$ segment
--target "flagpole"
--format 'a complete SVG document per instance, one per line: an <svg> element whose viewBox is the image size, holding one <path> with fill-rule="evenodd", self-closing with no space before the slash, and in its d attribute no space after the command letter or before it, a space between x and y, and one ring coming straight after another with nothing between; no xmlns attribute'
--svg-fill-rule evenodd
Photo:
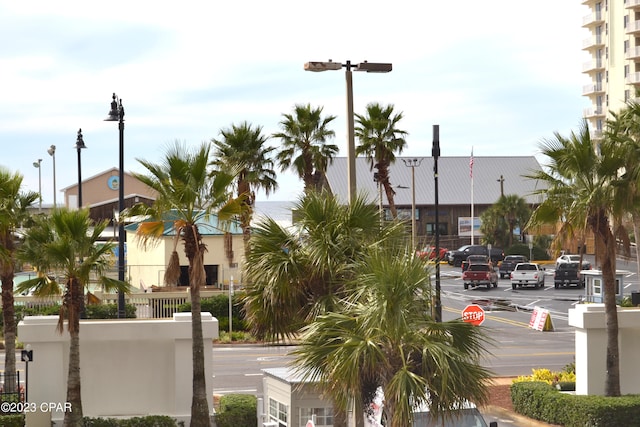
<svg viewBox="0 0 640 427"><path fill-rule="evenodd" d="M470 161L469 163L470 167L471 190L471 245L474 245L474 209L474 190L473 169L473 165L474 161L473 156L473 148L472 146Z"/></svg>

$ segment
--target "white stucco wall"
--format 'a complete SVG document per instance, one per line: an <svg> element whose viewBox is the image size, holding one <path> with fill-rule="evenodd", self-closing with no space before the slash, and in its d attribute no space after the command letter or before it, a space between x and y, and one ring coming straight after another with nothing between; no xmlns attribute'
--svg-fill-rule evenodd
<svg viewBox="0 0 640 427"><path fill-rule="evenodd" d="M146 415L168 415L180 420L187 420L190 415L192 384L191 313L176 313L173 319L155 320L118 319L114 320L81 320L80 333L80 360L83 412L86 417L122 417ZM34 360L29 365L28 393L30 402L65 402L69 352L69 336L67 330L62 334L55 332L58 316L35 316L26 318L18 324L18 334L22 342L31 345ZM205 372L210 410L213 411L212 377L212 340L218 337L218 321L209 313L202 313L205 362ZM54 412L51 417L54 421L62 419L64 414Z"/></svg>
<svg viewBox="0 0 640 427"><path fill-rule="evenodd" d="M604 304L580 304L569 310L569 325L575 326L576 388L576 394L591 395L604 395L605 391L607 337ZM640 394L640 372L637 368L637 356L640 352L640 309L618 307L620 370L620 385L622 394Z"/></svg>

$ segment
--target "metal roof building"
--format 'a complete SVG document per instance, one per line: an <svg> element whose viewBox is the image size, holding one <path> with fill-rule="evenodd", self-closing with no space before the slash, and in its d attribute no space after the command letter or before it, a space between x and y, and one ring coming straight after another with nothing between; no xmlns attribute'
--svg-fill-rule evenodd
<svg viewBox="0 0 640 427"><path fill-rule="evenodd" d="M481 213L498 200L503 190L504 195L517 194L533 206L539 204L541 196L532 194L537 190L546 188L545 183L525 178L525 175L530 175L542 169L535 156L473 156L473 195L474 217L479 217ZM412 168L402 160L417 159L418 166L414 167L415 181L415 195L417 231L418 236L428 236L434 233L435 221L434 215L435 191L433 165L433 157L397 157L395 163L390 166L389 171L390 180L395 192L394 200L400 216L410 217L413 193L412 188ZM472 180L470 176L470 157L438 157L438 181L439 219L441 234L458 238L458 225L459 217L471 217L472 189ZM378 204L379 190L373 176L375 170L366 158L358 157L356 161L356 180L358 192L363 194L373 203ZM327 179L332 192L345 202L348 200L347 157L337 157L327 169ZM470 238L462 241L452 241L451 245L469 243ZM389 206L383 190L383 206Z"/></svg>

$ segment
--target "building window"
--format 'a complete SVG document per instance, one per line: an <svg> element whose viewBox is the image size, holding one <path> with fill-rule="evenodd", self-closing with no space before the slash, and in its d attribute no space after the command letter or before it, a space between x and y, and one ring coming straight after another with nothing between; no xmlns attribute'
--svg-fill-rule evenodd
<svg viewBox="0 0 640 427"><path fill-rule="evenodd" d="M333 427L333 409L330 407L323 407L321 408L300 408L300 415L299 426L306 426L307 422L312 419L312 416L315 415L315 427Z"/></svg>
<svg viewBox="0 0 640 427"><path fill-rule="evenodd" d="M624 24L623 25L624 28L626 29L628 26L629 19L629 15L625 15L623 19Z"/></svg>
<svg viewBox="0 0 640 427"><path fill-rule="evenodd" d="M397 209L397 218L401 220L411 220L411 209L407 209L401 208L402 209ZM415 215L415 219L419 221L419 210L416 206Z"/></svg>
<svg viewBox="0 0 640 427"><path fill-rule="evenodd" d="M269 400L269 416L271 421L277 422L279 427L288 427L287 420L288 420L287 416L288 412L288 406L275 400L271 397Z"/></svg>
<svg viewBox="0 0 640 427"><path fill-rule="evenodd" d="M629 65L625 65L624 68L624 76L625 78L629 76Z"/></svg>
<svg viewBox="0 0 640 427"><path fill-rule="evenodd" d="M626 89L628 90L625 90L624 95L624 99L626 103L630 98L630 90Z"/></svg>
<svg viewBox="0 0 640 427"><path fill-rule="evenodd" d="M630 43L630 41L629 40L625 40L624 43L624 52L627 53L629 49Z"/></svg>
<svg viewBox="0 0 640 427"><path fill-rule="evenodd" d="M431 236L435 235L435 223L427 223L426 226L426 234ZM448 224L446 223L439 223L439 234L442 235L448 235Z"/></svg>
<svg viewBox="0 0 640 427"><path fill-rule="evenodd" d="M600 278L594 278L593 281L593 294L596 295L600 295L601 293L602 285L601 287L602 282Z"/></svg>

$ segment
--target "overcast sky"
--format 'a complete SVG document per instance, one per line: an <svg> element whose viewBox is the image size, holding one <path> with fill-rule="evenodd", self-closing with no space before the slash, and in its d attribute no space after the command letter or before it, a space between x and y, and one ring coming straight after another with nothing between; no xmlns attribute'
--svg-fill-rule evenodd
<svg viewBox="0 0 640 427"><path fill-rule="evenodd" d="M113 91L122 99L125 110L124 156L125 170L144 172L137 159L160 161L167 144L179 140L193 145L219 137L219 130L244 121L263 127L265 136L278 131L282 114L291 112L295 104L323 105L325 114L338 116L333 125L341 157L346 155L346 95L344 71L317 73L303 71L305 61L392 62L393 72L386 74L353 73L354 111L362 114L368 102L391 104L405 116L398 126L408 132L406 156L430 156L433 124L440 124L441 156L469 156L473 146L474 155L537 155L539 142L558 131L564 134L576 128L589 101L580 94L586 81L581 64L589 59L580 49L589 32L581 28L582 17L590 12L576 0L541 0L533 3L510 0L484 0L432 1L326 0L321 2L272 0L155 2L147 1L0 1L0 142L0 165L22 172L26 190L38 191L38 171L31 164L41 158L43 203L53 203L53 162L46 149L56 145L56 190L77 184L77 155L74 147L78 128L82 128L87 149L82 152L82 174L84 179L118 165L118 123L105 122ZM278 174L280 188L269 200L295 200L303 185L289 173ZM57 202L62 204L63 194L58 192Z"/></svg>

